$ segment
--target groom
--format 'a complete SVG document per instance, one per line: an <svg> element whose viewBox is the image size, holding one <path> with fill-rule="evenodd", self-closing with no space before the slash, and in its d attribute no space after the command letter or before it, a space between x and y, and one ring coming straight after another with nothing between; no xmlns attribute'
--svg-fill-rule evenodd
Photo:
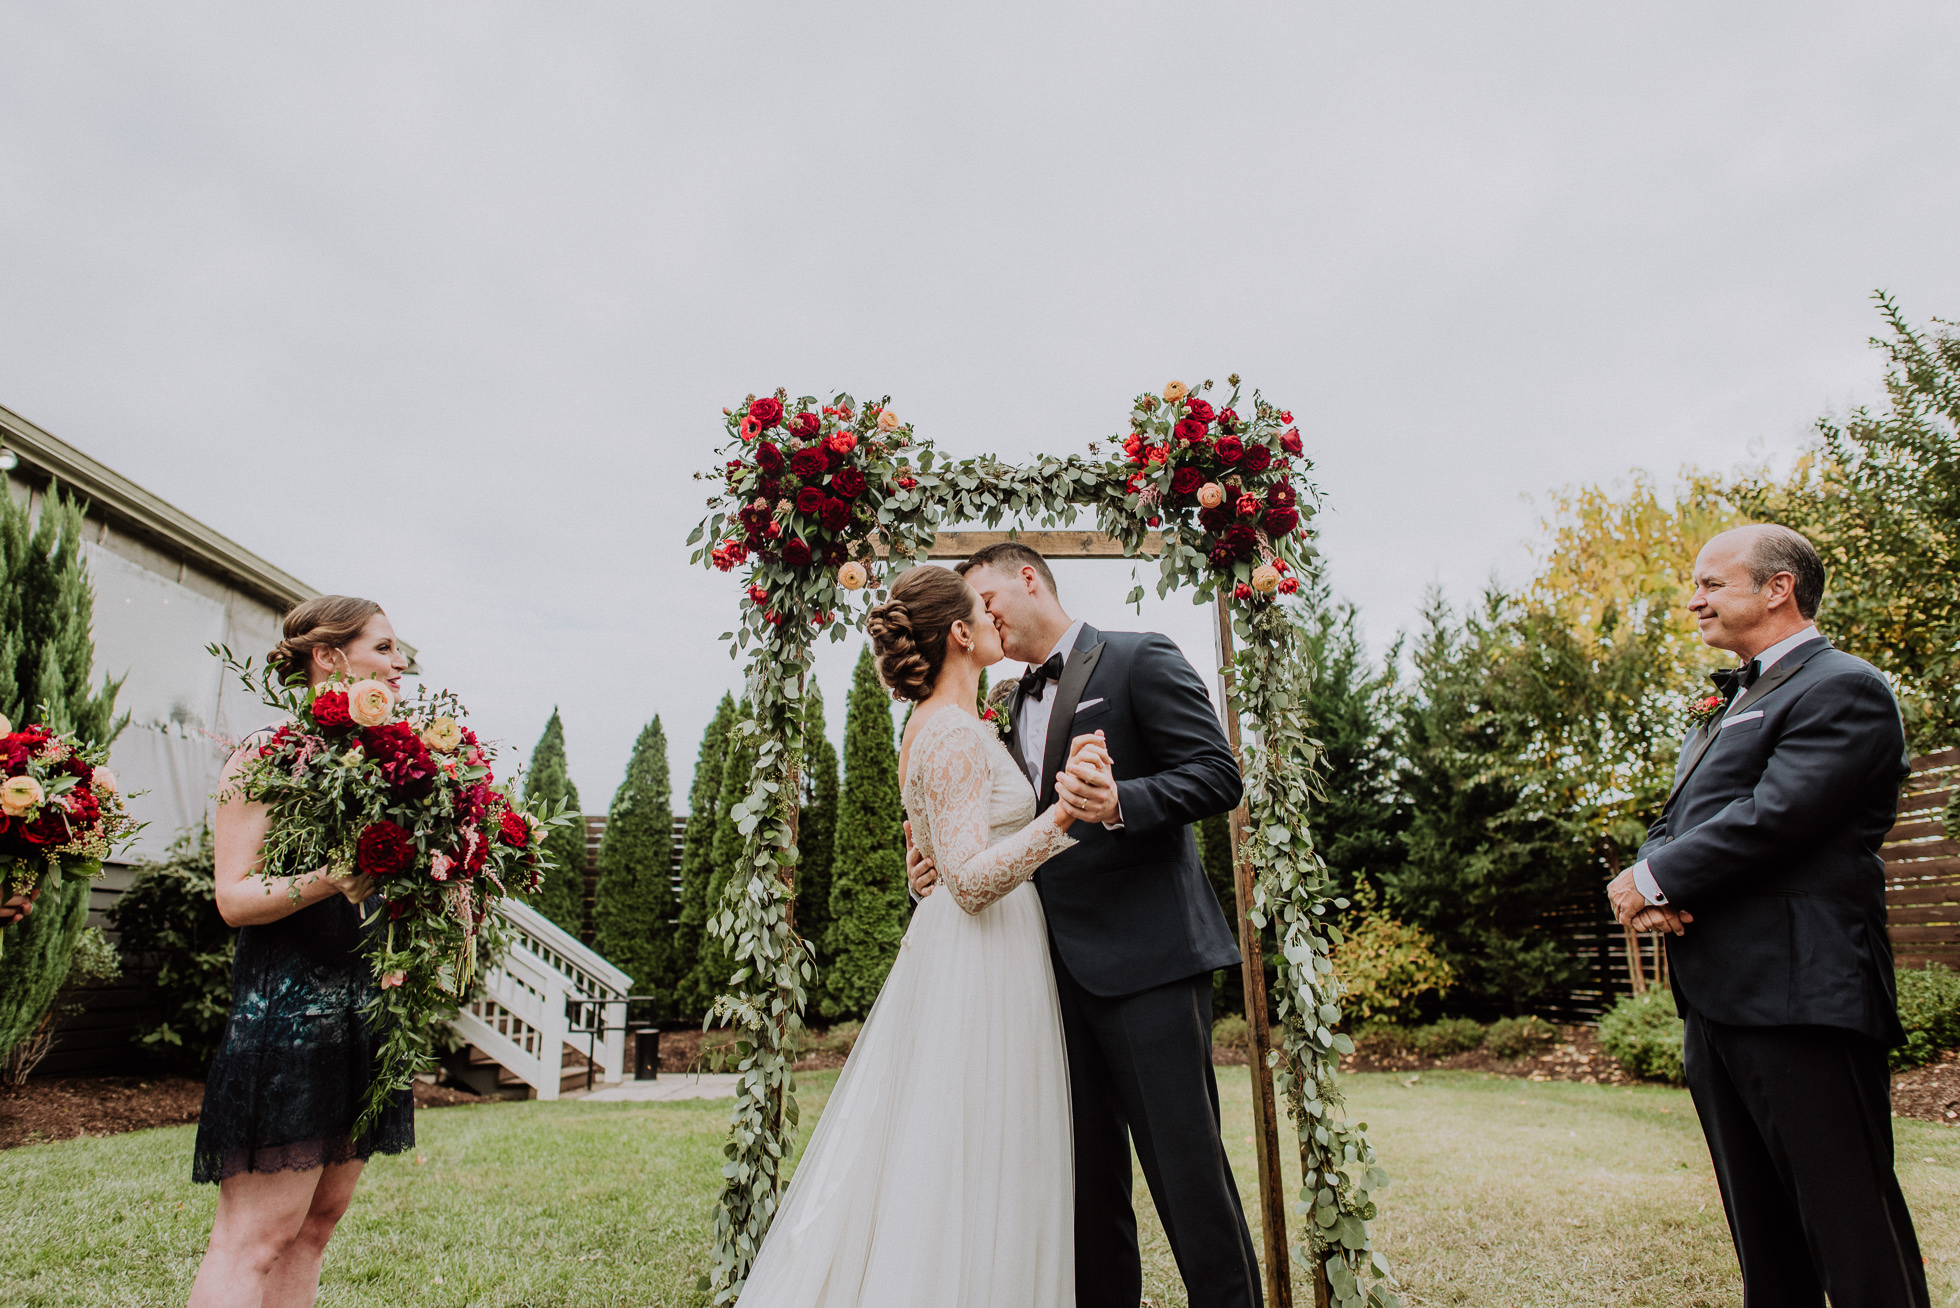
<svg viewBox="0 0 1960 1308"><path fill-rule="evenodd" d="M1030 666L1010 695L1008 746L1026 770L1043 810L1062 802L1073 812L1077 843L1034 875L1048 922L1069 1065L1074 1139L1076 1280L1078 1308L1135 1308L1141 1297L1141 1269L1131 1191L1132 1139L1193 1308L1257 1308L1261 1301L1255 1252L1220 1135L1218 1097L1210 1053L1212 971L1241 964L1233 937L1198 860L1191 824L1239 804L1241 776L1200 677L1167 637L1146 633L1103 633L1069 617L1060 604L1051 570L1038 552L1011 540L982 549L956 568L982 597L1001 634L1005 655ZM1085 764L1064 773L1072 739L1100 732L1113 765L1113 784ZM937 876L916 851L909 858L912 890L923 897Z"/></svg>

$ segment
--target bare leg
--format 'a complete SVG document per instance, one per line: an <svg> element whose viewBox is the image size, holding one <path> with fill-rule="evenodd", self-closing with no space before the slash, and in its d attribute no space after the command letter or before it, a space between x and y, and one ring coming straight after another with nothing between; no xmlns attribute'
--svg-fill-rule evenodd
<svg viewBox="0 0 1960 1308"><path fill-rule="evenodd" d="M222 1180L212 1234L189 1299L189 1308L263 1308L266 1278L304 1225L323 1174L322 1168L309 1170L238 1174Z"/></svg>
<svg viewBox="0 0 1960 1308"><path fill-rule="evenodd" d="M337 1223L347 1208L364 1165L359 1159L324 1167L301 1226L264 1281L263 1308L313 1308L317 1295L324 1254Z"/></svg>

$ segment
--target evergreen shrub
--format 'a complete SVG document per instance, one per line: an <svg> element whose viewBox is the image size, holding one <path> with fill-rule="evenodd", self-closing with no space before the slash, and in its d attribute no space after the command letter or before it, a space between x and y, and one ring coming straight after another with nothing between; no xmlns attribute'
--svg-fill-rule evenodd
<svg viewBox="0 0 1960 1308"><path fill-rule="evenodd" d="M109 913L126 967L135 974L149 973L162 1012L158 1021L137 1026L137 1042L168 1063L190 1073L202 1074L221 1042L232 996L231 974L237 931L225 923L215 904L213 839L208 824L182 832L163 861L139 865L130 886Z"/></svg>
<svg viewBox="0 0 1960 1308"><path fill-rule="evenodd" d="M1560 1038L1556 1026L1536 1016L1502 1018L1492 1023L1484 1032L1483 1047L1494 1056L1502 1058L1519 1058L1529 1056L1556 1042Z"/></svg>
<svg viewBox="0 0 1960 1308"><path fill-rule="evenodd" d="M623 781L613 797L598 854L598 877L593 906L593 948L632 977L634 993L657 995L661 1008L670 1002L673 922L678 907L672 884L673 854L671 784L664 727L658 715L639 733Z"/></svg>
<svg viewBox="0 0 1960 1308"><path fill-rule="evenodd" d="M1656 988L1643 995L1623 995L1599 1020L1599 1040L1602 1048L1635 1077L1681 1084L1685 1081L1682 1055L1684 1031L1671 991Z"/></svg>
<svg viewBox="0 0 1960 1308"><path fill-rule="evenodd" d="M903 810L899 790L891 698L879 680L868 644L858 661L847 705L843 786L839 806L827 945L833 961L823 992L822 1011L826 1018L863 1017L869 1010L893 962L909 918L909 897L904 878Z"/></svg>
<svg viewBox="0 0 1960 1308"><path fill-rule="evenodd" d="M702 736L689 794L689 810L682 856L680 901L673 941L670 990L673 997L670 1015L692 1021L701 1021L712 998L698 982L697 969L703 945L708 911L708 887L713 871L713 815L721 784L726 737L737 715L734 698L725 694Z"/></svg>
<svg viewBox="0 0 1960 1308"><path fill-rule="evenodd" d="M586 862L586 832L582 821L549 829L542 844L543 853L555 866L545 873L539 892L531 902L536 909L573 935L583 939L584 885ZM568 774L564 728L556 706L531 757L524 788L526 803L549 813L562 799L571 813L582 813L577 791Z"/></svg>
<svg viewBox="0 0 1960 1308"><path fill-rule="evenodd" d="M1895 974L1900 1021L1906 1032L1906 1043L1891 1051L1890 1060L1894 1069L1915 1067L1933 1061L1946 1049L1960 1047L1960 974L1938 963L1928 963L1923 969L1898 969Z"/></svg>

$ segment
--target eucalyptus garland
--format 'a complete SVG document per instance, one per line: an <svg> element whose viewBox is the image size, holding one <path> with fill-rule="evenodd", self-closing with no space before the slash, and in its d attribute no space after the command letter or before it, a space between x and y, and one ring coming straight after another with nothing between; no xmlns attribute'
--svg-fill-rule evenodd
<svg viewBox="0 0 1960 1308"><path fill-rule="evenodd" d="M728 436L723 467L700 476L722 483L691 539L696 563L745 573L749 603L728 639L732 658L747 651L746 682L758 759L751 792L733 810L750 876L732 880L708 925L727 946L736 970L706 1020L734 1031L738 1073L710 1266L700 1285L717 1305L736 1301L777 1208L798 1116L791 1068L814 962L791 922L804 693L816 638L843 639L930 543L942 522L1060 526L1086 511L1135 558L1153 534L1161 544L1157 593L1188 587L1199 604L1222 593L1232 605L1241 714L1255 730L1242 756L1252 823L1242 853L1256 874L1250 920L1280 948L1271 1067L1295 1121L1305 1176L1296 1211L1311 1220L1296 1256L1319 1260L1339 1308L1395 1308L1384 1259L1371 1248L1374 1195L1389 1182L1360 1126L1347 1123L1334 1076L1352 1041L1337 1032L1341 988L1328 957L1339 938L1328 881L1303 818L1313 801L1317 752L1303 706L1309 676L1286 603L1314 555L1306 525L1317 505L1293 415L1241 392L1235 376L1220 406L1178 381L1132 401L1129 433L1108 438L1123 457L1041 457L1022 467L989 457L946 462L893 415L888 399L861 406L848 395L794 398L781 389L724 411Z"/></svg>

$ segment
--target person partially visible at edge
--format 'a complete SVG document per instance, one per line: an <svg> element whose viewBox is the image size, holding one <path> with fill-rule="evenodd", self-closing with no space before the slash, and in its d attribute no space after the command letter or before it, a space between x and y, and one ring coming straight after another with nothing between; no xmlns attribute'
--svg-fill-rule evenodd
<svg viewBox="0 0 1960 1308"><path fill-rule="evenodd" d="M1045 559L1024 544L1006 541L977 552L957 568L985 600L1007 657L1029 665L1019 682L1003 682L996 707L1011 723L1007 744L1038 791L1043 812L1058 805L1074 815L1080 840L1034 875L1046 915L1067 1050L1074 1139L1076 1299L1080 1308L1135 1308L1143 1291L1132 1189L1132 1142L1193 1308L1256 1308L1262 1297L1256 1253L1220 1133L1218 1094L1211 1056L1212 972L1241 963L1233 936L1199 862L1192 825L1240 803L1242 778L1203 681L1171 640L1158 633L1101 632L1067 615ZM1101 731L1114 773L1095 782L1058 772L1072 738ZM907 858L914 893L929 891L933 870L915 849Z"/></svg>
<svg viewBox="0 0 1960 1308"><path fill-rule="evenodd" d="M363 904L372 890L368 877L317 872L267 881L259 875L270 820L263 805L246 803L235 788L246 757L265 732L246 739L225 767L215 826L215 901L226 922L239 928L233 974L233 1000L224 1035L208 1074L196 1141L192 1180L220 1184L213 1230L189 1300L190 1308L301 1308L315 1303L326 1248L371 1154L403 1152L414 1144L412 1096L405 1090L366 1135L351 1135L369 1086L375 1043L360 1015L376 984L358 949ZM317 685L334 675L382 680L397 694L408 662L386 614L370 600L328 595L299 605L284 619L284 638L267 658L293 684Z"/></svg>
<svg viewBox="0 0 1960 1308"><path fill-rule="evenodd" d="M1879 847L1893 825L1908 763L1900 711L1886 678L1868 663L1834 648L1813 623L1825 590L1825 568L1810 541L1783 526L1755 525L1718 534L1698 554L1690 606L1706 644L1736 654L1739 667L1713 675L1727 703L1689 733L1677 764L1673 789L1633 864L1607 887L1617 918L1635 929L1666 929L1674 995L1685 1021L1685 1073L1710 1149L1750 1308L1857 1308L1924 1308L1929 1302L1923 1260L1894 1168L1887 1049L1901 1042Z"/></svg>

